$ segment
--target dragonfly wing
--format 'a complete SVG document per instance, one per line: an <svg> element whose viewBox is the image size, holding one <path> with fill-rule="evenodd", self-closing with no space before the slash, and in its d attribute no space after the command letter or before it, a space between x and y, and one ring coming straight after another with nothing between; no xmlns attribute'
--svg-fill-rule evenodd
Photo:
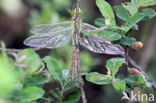
<svg viewBox="0 0 156 103"><path fill-rule="evenodd" d="M65 31L55 32L49 35L37 35L30 37L24 41L24 44L28 46L40 48L57 48L63 46L69 42L70 40L72 31L71 28L67 28L69 29L63 30Z"/></svg>
<svg viewBox="0 0 156 103"><path fill-rule="evenodd" d="M71 22L69 21L65 21L67 22L63 22L55 24L44 24L33 27L30 32L33 34L41 35L45 35L60 31L63 31L69 28L71 28Z"/></svg>
<svg viewBox="0 0 156 103"><path fill-rule="evenodd" d="M105 54L114 55L123 55L121 56L125 55L124 48L122 46L118 45L112 44L108 41L104 40L104 39L91 36L84 36L80 38L79 41L80 45L81 45L85 48L95 53Z"/></svg>
<svg viewBox="0 0 156 103"><path fill-rule="evenodd" d="M87 23L83 23L82 25L81 32L82 33L90 32L98 29L98 28Z"/></svg>

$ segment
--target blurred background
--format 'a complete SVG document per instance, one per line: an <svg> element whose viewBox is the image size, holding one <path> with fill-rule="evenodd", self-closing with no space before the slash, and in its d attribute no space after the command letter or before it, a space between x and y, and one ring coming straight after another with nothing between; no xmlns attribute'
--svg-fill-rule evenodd
<svg viewBox="0 0 156 103"><path fill-rule="evenodd" d="M28 48L23 43L24 39L32 35L29 31L32 26L40 24L49 24L56 23L64 21L69 21L71 18L71 11L73 7L75 0L0 0L0 41L4 41L7 48L21 49ZM156 82L156 54L156 17L150 20L139 24L139 30L135 31L130 34L131 36L136 37L137 41L142 41L145 47L138 51L130 50L130 55L135 62L140 65L143 70ZM88 99L88 103L119 103L123 93L117 92L119 91L114 90L112 86L99 86L85 81L85 91ZM105 61L113 56L95 54L90 52L86 50L81 47L81 71L86 72L97 71L101 73L106 73L105 66ZM51 50L43 49L36 52L42 57L49 55L54 57L60 61L64 68L70 68L71 48L71 43L61 48ZM100 13L97 7L96 8L95 0L81 0L81 7L83 10L84 14L83 18L84 22L91 23L89 24L95 25L94 20L99 17L101 17ZM127 0L107 0L112 6L119 5L123 2L129 1ZM118 25L121 25L123 22L116 17ZM150 7L156 10L156 6L152 6Z"/></svg>

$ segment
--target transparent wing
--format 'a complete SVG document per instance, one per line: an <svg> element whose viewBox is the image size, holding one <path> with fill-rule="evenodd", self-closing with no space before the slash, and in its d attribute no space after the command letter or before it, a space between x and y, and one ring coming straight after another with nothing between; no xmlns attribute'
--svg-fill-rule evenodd
<svg viewBox="0 0 156 103"><path fill-rule="evenodd" d="M87 23L84 23L82 24L81 33L84 33L94 31L98 29L98 28Z"/></svg>
<svg viewBox="0 0 156 103"><path fill-rule="evenodd" d="M53 34L51 33L67 30L65 29L71 28L71 22L69 21L65 21L67 22L63 22L55 24L44 24L33 27L30 32L33 34L42 35Z"/></svg>
<svg viewBox="0 0 156 103"><path fill-rule="evenodd" d="M71 28L68 28L68 29L61 31L51 33L51 34L49 33L45 35L37 35L27 38L24 42L25 45L33 47L42 48L57 48L63 46L69 42L70 40L72 31Z"/></svg>
<svg viewBox="0 0 156 103"><path fill-rule="evenodd" d="M102 54L117 55L123 55L121 56L125 55L124 48L119 45L111 44L110 42L103 39L91 36L84 36L80 38L79 41L80 45L81 45L85 48L93 52Z"/></svg>

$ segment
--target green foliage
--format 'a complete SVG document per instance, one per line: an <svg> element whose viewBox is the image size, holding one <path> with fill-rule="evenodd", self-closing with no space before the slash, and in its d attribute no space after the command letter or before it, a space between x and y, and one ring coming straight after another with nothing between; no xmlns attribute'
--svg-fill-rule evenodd
<svg viewBox="0 0 156 103"><path fill-rule="evenodd" d="M24 85L29 86L41 86L49 81L48 77L44 75L36 74L34 75L32 75L27 78L23 81L22 81Z"/></svg>
<svg viewBox="0 0 156 103"><path fill-rule="evenodd" d="M139 0L140 2L140 6L145 6L143 7L148 6L156 5L156 1L154 0Z"/></svg>
<svg viewBox="0 0 156 103"><path fill-rule="evenodd" d="M96 84L102 85L106 84L110 84L112 79L112 77L108 75L101 74L96 72L91 72L93 73L86 74L86 80Z"/></svg>
<svg viewBox="0 0 156 103"><path fill-rule="evenodd" d="M117 16L121 19L125 21L127 21L130 17L130 15L128 11L122 6L115 6L114 9L116 13Z"/></svg>
<svg viewBox="0 0 156 103"><path fill-rule="evenodd" d="M145 76L139 75L131 75L133 76L129 76L129 77L125 79L125 82L129 84L142 84L146 83L146 81L144 77Z"/></svg>
<svg viewBox="0 0 156 103"><path fill-rule="evenodd" d="M66 96L65 97L62 102L63 103L77 103L75 102L79 101L80 97L80 92L73 92L71 93Z"/></svg>
<svg viewBox="0 0 156 103"><path fill-rule="evenodd" d="M101 27L105 26L105 19L103 18L97 18L94 23L98 26Z"/></svg>
<svg viewBox="0 0 156 103"><path fill-rule="evenodd" d="M98 36L110 41L114 41L118 40L122 37L118 32L108 31L104 30L96 34L98 35Z"/></svg>
<svg viewBox="0 0 156 103"><path fill-rule="evenodd" d="M26 71L31 74L32 74L40 68L42 61L40 57L33 51L35 50L30 49L26 49L24 50L23 50L18 53L19 57L20 57L17 61L18 64L26 66L27 71L26 69Z"/></svg>
<svg viewBox="0 0 156 103"><path fill-rule="evenodd" d="M126 37L122 37L120 40L116 41L115 42L115 43L129 46L134 45L134 43L136 40L136 39L132 37L130 38Z"/></svg>
<svg viewBox="0 0 156 103"><path fill-rule="evenodd" d="M78 79L77 79L72 82L71 81L69 74L69 70L65 69L62 68L59 63L55 58L47 56L48 57L43 58L43 60L46 64L46 66L41 67L41 63L43 65L42 59L40 58L34 50L30 49L26 49L14 54L16 54L18 58L15 58L15 60L12 60L8 55L6 51L2 51L0 55L1 59L0 60L0 73L2 78L1 81L0 89L2 94L1 93L0 98L4 98L12 100L13 103L30 103L33 101L50 101L54 100L58 102L69 103L73 103L79 100L80 96L80 93L76 91L70 92L69 91L74 88L79 88L79 84ZM43 88L44 85L54 79L58 81L59 86L49 91L54 91L51 93L45 92ZM48 71L44 70L47 68L45 68L47 65ZM68 94L64 95L65 92L69 92ZM48 95L48 97L44 97L44 95ZM27 67L28 68L23 68L23 67ZM46 74L43 73L45 72Z"/></svg>
<svg viewBox="0 0 156 103"><path fill-rule="evenodd" d="M15 81L16 79L16 75L14 71L13 70L15 66L12 64L12 61L8 61L8 58L5 52L3 50L3 55L0 55L0 73L1 77L0 82L0 89L1 93L0 94L0 98L3 97L7 97L12 91L12 87L16 84L13 84L17 81Z"/></svg>
<svg viewBox="0 0 156 103"><path fill-rule="evenodd" d="M123 26L126 27L130 28L126 31L128 31L140 21L144 18L144 14L142 13L136 13L136 14L128 19Z"/></svg>
<svg viewBox="0 0 156 103"><path fill-rule="evenodd" d="M106 64L106 67L112 76L116 76L115 75L118 71L119 69L122 65L123 64L125 63L125 59L123 58L111 58L113 59L109 59Z"/></svg>
<svg viewBox="0 0 156 103"><path fill-rule="evenodd" d="M61 81L62 79L62 69L58 63L59 62L55 59L51 57L48 56L43 59L47 65L49 71L52 77L56 80Z"/></svg>
<svg viewBox="0 0 156 103"><path fill-rule="evenodd" d="M128 10L131 16L134 16L137 12L139 7L139 3L137 2L127 2L121 5L123 6L123 7ZM133 1L135 0L131 0ZM139 1L140 0L138 0L138 1Z"/></svg>
<svg viewBox="0 0 156 103"><path fill-rule="evenodd" d="M38 87L27 87L17 93L17 97L14 98L16 99L21 103L27 103L31 102L40 98L44 95L44 90Z"/></svg>
<svg viewBox="0 0 156 103"><path fill-rule="evenodd" d="M126 87L126 85L125 81L118 79L113 79L112 83L113 87L117 90L124 91Z"/></svg>
<svg viewBox="0 0 156 103"><path fill-rule="evenodd" d="M143 20L147 20L152 18L156 16L156 12L152 9L150 8L146 8L142 10L141 13L144 13L145 16L144 16Z"/></svg>
<svg viewBox="0 0 156 103"><path fill-rule="evenodd" d="M98 7L99 8L101 13L104 18L105 16L105 21L106 25L110 25L115 26L116 24L114 14L112 9L110 5L104 0L96 0L96 3Z"/></svg>

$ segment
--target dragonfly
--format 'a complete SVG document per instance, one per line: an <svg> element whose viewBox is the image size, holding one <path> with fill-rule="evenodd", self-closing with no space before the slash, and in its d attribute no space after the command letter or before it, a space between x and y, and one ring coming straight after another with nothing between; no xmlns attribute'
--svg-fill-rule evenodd
<svg viewBox="0 0 156 103"><path fill-rule="evenodd" d="M83 23L82 20L82 15L83 13L79 5L80 0L77 0L76 7L77 8L73 9L73 16L71 21L67 21L55 24L44 24L38 25L32 28L30 31L32 34L36 34L36 35L29 37L25 40L24 39L24 44L31 47L40 48L46 48L50 49L62 47L63 46L70 42L72 39L72 64L71 68L75 68L70 70L74 70L75 73L76 72L77 72L78 65L79 59L78 61L79 53L79 45L80 45L85 48L92 52L102 54L115 55L119 55L124 56L125 54L125 49L121 46L117 44L113 44L109 41L102 38L96 36L96 32L94 35L90 36L86 36L83 34L90 32L94 32L100 30L100 28L94 26L87 23ZM73 77L74 73L73 73L71 77Z"/></svg>
<svg viewBox="0 0 156 103"><path fill-rule="evenodd" d="M85 33L94 31L99 30L99 28L94 26L87 23L83 23L82 21L82 17L83 13L79 5L80 5L80 0L77 0L76 7L73 11L73 16L71 21L67 21L55 24L44 24L33 27L30 32L37 35L35 35L28 38L24 41L24 44L31 47L40 48L46 48L50 49L57 48L61 47L72 41L72 54L71 73L71 77L73 81L75 77L75 73L78 73L78 76L80 83L81 81L80 85L83 86L80 69L79 52L79 45L80 45L85 48L92 52L101 54L118 55L123 55L125 54L124 49L122 46L115 44L113 44L109 41L95 36L97 35L95 34L92 36L86 36L84 35ZM85 96L83 96L83 103L86 103ZM85 95L83 91L83 88L80 88L83 95Z"/></svg>

